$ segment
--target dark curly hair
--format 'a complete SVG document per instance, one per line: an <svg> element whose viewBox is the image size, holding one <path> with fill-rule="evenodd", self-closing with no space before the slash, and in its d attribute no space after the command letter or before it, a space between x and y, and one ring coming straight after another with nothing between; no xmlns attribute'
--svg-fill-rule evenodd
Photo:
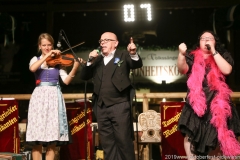
<svg viewBox="0 0 240 160"><path fill-rule="evenodd" d="M214 38L216 43L215 44L215 48L221 55L226 52L228 51L224 48L224 47L219 38L213 31L209 30L204 30L206 31L201 32L198 37L198 41L193 47L190 52L194 50L195 50L200 47L200 38L203 34L207 32L213 35Z"/></svg>

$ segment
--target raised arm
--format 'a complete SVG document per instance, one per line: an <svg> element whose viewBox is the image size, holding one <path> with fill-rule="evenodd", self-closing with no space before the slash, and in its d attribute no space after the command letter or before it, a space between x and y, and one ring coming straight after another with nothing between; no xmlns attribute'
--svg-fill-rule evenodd
<svg viewBox="0 0 240 160"><path fill-rule="evenodd" d="M180 73L185 74L186 74L189 69L189 67L187 63L186 62L185 56L186 54L187 47L185 43L181 43L179 46L179 53L177 62L177 66Z"/></svg>
<svg viewBox="0 0 240 160"><path fill-rule="evenodd" d="M232 71L232 66L218 53L215 48L213 44L212 43L208 43L208 45L209 45L211 49L210 50L215 61L218 67L222 73L222 74L227 75L229 75Z"/></svg>

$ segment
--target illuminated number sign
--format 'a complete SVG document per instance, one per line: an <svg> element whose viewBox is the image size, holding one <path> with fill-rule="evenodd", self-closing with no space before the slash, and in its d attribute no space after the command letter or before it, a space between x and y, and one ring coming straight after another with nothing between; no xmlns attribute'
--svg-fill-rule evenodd
<svg viewBox="0 0 240 160"><path fill-rule="evenodd" d="M127 4L129 5L125 5L123 6L124 16L124 21L127 22L134 22L136 18L134 17L136 17L135 6L132 4ZM147 15L145 16L147 21L151 21L152 19L152 17L151 4L140 4L139 8L136 9L139 10L137 9L145 10L144 14Z"/></svg>

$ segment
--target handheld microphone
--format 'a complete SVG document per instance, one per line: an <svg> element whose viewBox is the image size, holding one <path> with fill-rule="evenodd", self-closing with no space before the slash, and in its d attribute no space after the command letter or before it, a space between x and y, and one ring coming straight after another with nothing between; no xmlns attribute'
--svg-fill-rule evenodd
<svg viewBox="0 0 240 160"><path fill-rule="evenodd" d="M57 46L59 49L62 45L61 44L61 40L63 39L62 32L60 30L58 41Z"/></svg>
<svg viewBox="0 0 240 160"><path fill-rule="evenodd" d="M101 52L102 46L100 46L96 49L97 53ZM88 60L88 62L91 62L95 57L90 56Z"/></svg>
<svg viewBox="0 0 240 160"><path fill-rule="evenodd" d="M209 44L204 45L207 47L207 50L211 50L211 48Z"/></svg>

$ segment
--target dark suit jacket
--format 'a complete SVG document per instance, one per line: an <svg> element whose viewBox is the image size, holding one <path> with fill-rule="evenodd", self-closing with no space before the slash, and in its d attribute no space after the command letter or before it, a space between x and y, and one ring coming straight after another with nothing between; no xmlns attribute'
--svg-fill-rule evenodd
<svg viewBox="0 0 240 160"><path fill-rule="evenodd" d="M120 92L125 89L131 85L131 82L129 77L130 71L130 69L134 69L142 67L142 61L139 55L139 60L137 61L132 60L128 52L116 50L113 59L115 62L115 58L119 58L121 62L122 61L123 61L119 67L118 64L114 64L111 60L108 65L111 65L112 70L108 73L112 75L112 82L114 85ZM96 58L94 63L92 65L83 67L81 72L80 77L83 80L88 80L93 77L94 90L94 94L98 95L101 86L102 76L102 68L101 63L103 60L103 55L102 57L101 55Z"/></svg>

